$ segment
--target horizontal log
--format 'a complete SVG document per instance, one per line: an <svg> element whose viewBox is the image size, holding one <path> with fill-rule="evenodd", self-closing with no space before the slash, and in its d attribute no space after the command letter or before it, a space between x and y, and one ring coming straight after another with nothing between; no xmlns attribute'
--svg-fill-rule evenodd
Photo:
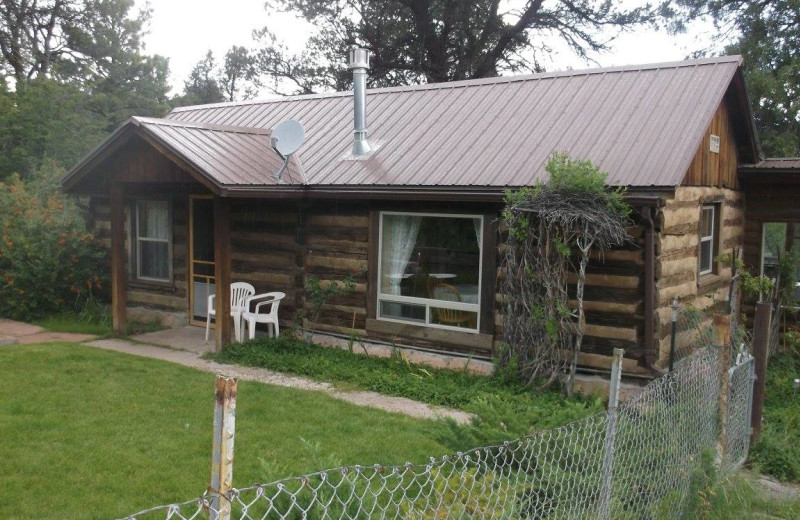
<svg viewBox="0 0 800 520"><path fill-rule="evenodd" d="M247 253L233 250L235 251L231 251L231 260L262 265L266 268L268 266L280 266L285 268L296 265L295 262L295 255L291 254L279 254L257 253Z"/></svg>
<svg viewBox="0 0 800 520"><path fill-rule="evenodd" d="M148 305L152 305L179 310L186 310L188 307L188 300L185 296L181 297L150 292L146 292L139 290L127 290L127 303L136 303Z"/></svg>
<svg viewBox="0 0 800 520"><path fill-rule="evenodd" d="M584 309L587 311L615 313L634 315L639 311L639 309L643 302L640 300L633 302L626 302L588 301L584 301ZM577 300L570 300L569 304L571 308L576 309L578 304Z"/></svg>
<svg viewBox="0 0 800 520"><path fill-rule="evenodd" d="M327 251L341 253L345 253L362 256L366 256L370 246L367 242L362 242L351 240L342 240L330 239L326 237L313 236L309 236L307 240L307 245L310 250L314 251Z"/></svg>
<svg viewBox="0 0 800 520"><path fill-rule="evenodd" d="M587 323L584 330L585 336L591 336L610 339L615 339L633 342L636 342L638 338L637 330L634 328L615 327L589 324Z"/></svg>
<svg viewBox="0 0 800 520"><path fill-rule="evenodd" d="M640 276L623 276L615 275L593 274L586 274L586 282L587 286L628 289L637 289L640 283ZM569 283L577 283L577 275L574 273L568 273L567 279Z"/></svg>
<svg viewBox="0 0 800 520"><path fill-rule="evenodd" d="M230 276L237 281L254 281L259 282L279 284L286 287L293 286L295 281L296 275L289 273L283 273L266 270L262 271L254 271L250 272L237 269L235 265Z"/></svg>
<svg viewBox="0 0 800 520"><path fill-rule="evenodd" d="M403 324L374 319L366 319L366 328L369 333L377 333L399 338L409 338L439 344L444 344L468 350L474 350L490 352L493 346L494 336L487 334L477 334L432 328L408 324Z"/></svg>
<svg viewBox="0 0 800 520"><path fill-rule="evenodd" d="M367 263L365 259L358 259L343 257L335 257L319 255L309 255L306 260L306 265L310 267L322 267L338 269L344 269L351 270L355 272L363 270L365 271L367 267Z"/></svg>
<svg viewBox="0 0 800 520"><path fill-rule="evenodd" d="M369 226L369 219L368 214L362 215L346 215L312 214L307 217L307 223L309 226L336 227L359 228L367 229Z"/></svg>

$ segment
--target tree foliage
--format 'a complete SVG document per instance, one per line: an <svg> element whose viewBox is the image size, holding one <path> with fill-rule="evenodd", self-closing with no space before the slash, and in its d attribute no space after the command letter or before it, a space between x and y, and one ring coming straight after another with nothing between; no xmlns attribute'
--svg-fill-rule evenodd
<svg viewBox="0 0 800 520"><path fill-rule="evenodd" d="M375 86L388 86L470 79L496 76L503 72L542 71L541 58L550 52L545 38L557 37L579 56L586 58L593 52L607 50L613 34L655 19L655 12L649 4L629 10L609 0L527 0L520 2L501 0L470 2L455 0L274 0L266 5L272 10L295 12L318 28L301 54L291 54L267 27L255 32L260 48L257 55L259 72L273 79L272 90L283 93L310 93L326 90L344 90L350 83L350 76L341 62L352 44L367 48L372 52L370 83Z"/></svg>
<svg viewBox="0 0 800 520"><path fill-rule="evenodd" d="M0 182L0 283L0 316L27 320L45 315L80 308L88 298L102 293L107 289L106 260L104 250L91 234L86 232L83 216L72 198L58 194L56 187L65 171L49 163L35 181L24 182L16 174L5 183Z"/></svg>
<svg viewBox="0 0 800 520"><path fill-rule="evenodd" d="M93 145L131 115L161 116L169 110L168 61L163 57L143 54L142 35L150 16L149 10L133 14L134 0L0 0L0 137L0 180L15 172L29 178L46 160L52 160L64 167L71 166Z"/></svg>
<svg viewBox="0 0 800 520"><path fill-rule="evenodd" d="M745 76L763 148L767 156L776 157L800 156L800 0L757 0L753 1L731 0L679 0L672 5L673 29L684 30L686 20L704 18L712 20L720 35L716 40L731 40L735 42L724 49L725 53L743 55Z"/></svg>
<svg viewBox="0 0 800 520"><path fill-rule="evenodd" d="M565 370L574 375L582 343L585 320L583 301L587 265L591 255L625 243L628 237L630 207L623 201L624 189L606 189L607 175L589 161L578 160L556 153L548 163L545 170L550 174L549 182L507 193L503 219L508 228L508 236L504 249L503 265L506 275L501 284L505 315L503 331L506 349L500 360L503 366L514 368L525 383L543 382L550 385ZM577 282L574 293L569 286L570 273L575 273ZM576 305L569 304L574 298Z"/></svg>

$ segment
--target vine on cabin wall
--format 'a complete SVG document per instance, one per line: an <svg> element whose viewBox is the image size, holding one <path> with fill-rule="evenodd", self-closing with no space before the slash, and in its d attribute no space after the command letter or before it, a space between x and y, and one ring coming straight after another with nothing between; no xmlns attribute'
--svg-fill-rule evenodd
<svg viewBox="0 0 800 520"><path fill-rule="evenodd" d="M560 374L568 373L567 393L571 393L574 376L585 330L584 291L590 254L602 252L630 241L627 230L631 226L630 207L623 201L624 189L606 189L607 175L589 161L573 159L562 153L555 153L545 167L550 176L548 181L507 193L503 220L508 229L508 237L503 248L503 265L505 276L501 283L505 314L504 327L504 348L499 361L503 368L514 373L526 384L548 386L555 382ZM575 290L570 291L571 273L575 275Z"/></svg>

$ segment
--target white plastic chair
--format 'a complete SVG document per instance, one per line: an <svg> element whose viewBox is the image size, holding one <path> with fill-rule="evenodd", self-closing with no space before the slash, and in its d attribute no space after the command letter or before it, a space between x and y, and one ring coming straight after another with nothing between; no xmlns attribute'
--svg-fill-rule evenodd
<svg viewBox="0 0 800 520"><path fill-rule="evenodd" d="M270 292L249 297L246 301L245 306L245 311L242 316L243 320L247 323L247 327L249 339L254 339L255 335L256 324L259 323L267 324L268 330L273 337L278 337L279 333L278 311L280 302L286 295L282 292ZM249 311L251 302L259 300L263 300L256 304L253 312ZM263 306L269 306L268 310L261 312Z"/></svg>
<svg viewBox="0 0 800 520"><path fill-rule="evenodd" d="M241 342L242 338L241 330L242 324L242 314L248 308L246 304L248 298L255 294L255 289L251 284L244 282L235 282L230 285L231 297L230 296L231 308L231 316L234 321L234 335L237 342ZM215 295L208 296L206 328L205 340L208 342L211 318L216 316L216 312L214 303Z"/></svg>

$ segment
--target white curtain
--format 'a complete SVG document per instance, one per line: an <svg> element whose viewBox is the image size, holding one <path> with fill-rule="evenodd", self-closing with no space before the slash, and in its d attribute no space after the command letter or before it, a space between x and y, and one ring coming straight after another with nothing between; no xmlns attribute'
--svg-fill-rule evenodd
<svg viewBox="0 0 800 520"><path fill-rule="evenodd" d="M479 218L474 218L473 221L474 226L476 235L477 242L479 249L481 248L482 222L483 221Z"/></svg>
<svg viewBox="0 0 800 520"><path fill-rule="evenodd" d="M417 240L420 224L422 217L406 215L387 215L383 216L381 270L382 275L381 292L385 294L399 295L401 282Z"/></svg>
<svg viewBox="0 0 800 520"><path fill-rule="evenodd" d="M169 239L169 207L167 201L139 201L139 236L148 238L159 239Z"/></svg>

